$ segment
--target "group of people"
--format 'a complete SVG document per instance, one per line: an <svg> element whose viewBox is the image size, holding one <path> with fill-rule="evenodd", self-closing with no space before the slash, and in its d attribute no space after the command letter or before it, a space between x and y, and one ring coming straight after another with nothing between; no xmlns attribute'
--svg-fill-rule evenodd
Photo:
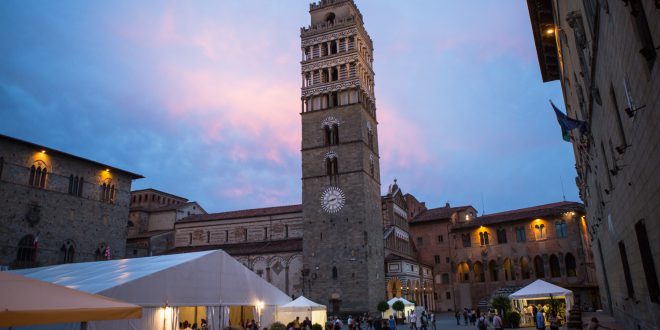
<svg viewBox="0 0 660 330"><path fill-rule="evenodd" d="M457 310L455 312L455 316L457 325L460 325L461 316L463 318L465 327L469 324L475 326L480 330L484 330L488 328L488 324L492 325L494 329L498 330L504 328L503 320L500 315L496 311L490 310L486 313L482 313L477 309L471 309L465 308L461 311Z"/></svg>
<svg viewBox="0 0 660 330"><path fill-rule="evenodd" d="M308 316L301 323L299 317L295 317L297 318L293 321L287 324L287 330L311 330L312 328L312 323Z"/></svg>
<svg viewBox="0 0 660 330"><path fill-rule="evenodd" d="M199 326L196 322L191 324L188 320L182 321L184 322L179 322L179 329L186 330L204 330L208 329L208 324L206 320L207 319L201 319L201 326Z"/></svg>
<svg viewBox="0 0 660 330"><path fill-rule="evenodd" d="M410 313L409 318L410 329L419 330L429 330L429 325L431 326L431 330L436 330L435 317L434 313L427 314L426 311L422 311L421 315L418 317L414 311Z"/></svg>
<svg viewBox="0 0 660 330"><path fill-rule="evenodd" d="M364 315L359 315L355 318L351 315L348 316L346 323L349 330L371 330L375 329L374 324L374 318L368 313L362 314ZM333 316L326 324L326 330L341 330L344 324L337 316Z"/></svg>

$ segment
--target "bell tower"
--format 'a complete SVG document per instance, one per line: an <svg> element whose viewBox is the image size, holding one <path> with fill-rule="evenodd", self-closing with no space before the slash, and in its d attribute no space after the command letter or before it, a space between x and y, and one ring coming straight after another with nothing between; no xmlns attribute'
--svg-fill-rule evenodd
<svg viewBox="0 0 660 330"><path fill-rule="evenodd" d="M372 40L364 28L362 15L352 0L324 0L310 5L311 26L301 28L302 71L302 192L303 214L303 268L304 295L327 306L330 313L337 314L376 312L377 303L384 299L384 260L377 123L374 91L373 52Z"/></svg>

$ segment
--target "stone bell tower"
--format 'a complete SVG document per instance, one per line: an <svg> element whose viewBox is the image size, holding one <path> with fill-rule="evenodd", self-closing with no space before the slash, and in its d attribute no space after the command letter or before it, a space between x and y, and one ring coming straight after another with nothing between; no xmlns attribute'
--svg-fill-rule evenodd
<svg viewBox="0 0 660 330"><path fill-rule="evenodd" d="M374 88L373 55L372 41L363 26L362 15L352 0L324 0L310 5L311 26L301 29L302 64L302 172L304 295L327 306L330 313L342 315L370 311L375 313L377 304L384 299L384 265L378 141Z"/></svg>

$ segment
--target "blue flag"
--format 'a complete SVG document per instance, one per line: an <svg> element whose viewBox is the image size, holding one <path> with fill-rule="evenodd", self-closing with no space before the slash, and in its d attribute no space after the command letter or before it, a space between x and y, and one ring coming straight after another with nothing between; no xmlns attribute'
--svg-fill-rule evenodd
<svg viewBox="0 0 660 330"><path fill-rule="evenodd" d="M550 103L556 115L557 119L562 131L562 136L564 141L570 142L570 131L574 129L578 128L582 131L586 130L587 123L584 121L573 119L569 117L558 109L550 99Z"/></svg>

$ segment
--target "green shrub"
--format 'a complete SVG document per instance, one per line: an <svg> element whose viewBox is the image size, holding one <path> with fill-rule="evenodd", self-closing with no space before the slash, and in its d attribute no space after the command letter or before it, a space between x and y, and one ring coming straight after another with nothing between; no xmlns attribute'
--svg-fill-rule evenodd
<svg viewBox="0 0 660 330"><path fill-rule="evenodd" d="M385 301L380 301L377 306L377 310L383 313L389 309L390 308L389 304Z"/></svg>
<svg viewBox="0 0 660 330"><path fill-rule="evenodd" d="M505 314L505 323L512 327L518 327L520 322L521 317L519 313L514 311L511 311Z"/></svg>
<svg viewBox="0 0 660 330"><path fill-rule="evenodd" d="M285 325L280 322L275 322L270 326L270 330L287 330Z"/></svg>
<svg viewBox="0 0 660 330"><path fill-rule="evenodd" d="M511 303L508 297L501 296L497 296L491 300L491 306L495 309L500 312L500 315L504 315L511 310Z"/></svg>
<svg viewBox="0 0 660 330"><path fill-rule="evenodd" d="M322 325L318 324L319 323L314 323L312 326L312 330L323 330L323 329Z"/></svg>

